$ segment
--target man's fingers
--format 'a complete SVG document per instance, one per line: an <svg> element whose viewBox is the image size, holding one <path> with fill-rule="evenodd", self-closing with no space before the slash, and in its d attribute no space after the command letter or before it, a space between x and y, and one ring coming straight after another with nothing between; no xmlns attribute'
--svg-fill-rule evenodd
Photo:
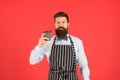
<svg viewBox="0 0 120 80"><path fill-rule="evenodd" d="M45 37L41 38L44 40L49 40L49 38Z"/></svg>
<svg viewBox="0 0 120 80"><path fill-rule="evenodd" d="M50 39L44 36L45 34L44 32L39 39L38 45L41 47L42 46L48 42L49 40Z"/></svg>
<svg viewBox="0 0 120 80"><path fill-rule="evenodd" d="M44 32L41 36L41 38L43 38L45 34Z"/></svg>

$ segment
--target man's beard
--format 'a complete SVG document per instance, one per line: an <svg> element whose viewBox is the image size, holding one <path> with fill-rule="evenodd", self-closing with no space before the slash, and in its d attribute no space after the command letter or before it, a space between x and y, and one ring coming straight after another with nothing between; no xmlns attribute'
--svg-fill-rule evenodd
<svg viewBox="0 0 120 80"><path fill-rule="evenodd" d="M66 36L68 32L68 27L66 30L65 28L61 26L62 27L60 27L55 30L56 32L57 37L61 38Z"/></svg>

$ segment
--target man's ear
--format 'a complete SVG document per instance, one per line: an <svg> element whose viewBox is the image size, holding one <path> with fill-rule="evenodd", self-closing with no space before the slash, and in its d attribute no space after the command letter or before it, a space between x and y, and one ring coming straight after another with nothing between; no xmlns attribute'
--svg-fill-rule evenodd
<svg viewBox="0 0 120 80"><path fill-rule="evenodd" d="M56 30L55 24L54 22L54 27Z"/></svg>
<svg viewBox="0 0 120 80"><path fill-rule="evenodd" d="M68 23L68 28L70 24L71 23Z"/></svg>

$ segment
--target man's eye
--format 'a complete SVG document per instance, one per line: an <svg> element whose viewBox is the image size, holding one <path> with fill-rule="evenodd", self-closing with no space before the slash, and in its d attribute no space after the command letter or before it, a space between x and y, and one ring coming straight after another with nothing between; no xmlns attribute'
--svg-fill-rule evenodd
<svg viewBox="0 0 120 80"><path fill-rule="evenodd" d="M60 22L57 22L57 24L60 24Z"/></svg>

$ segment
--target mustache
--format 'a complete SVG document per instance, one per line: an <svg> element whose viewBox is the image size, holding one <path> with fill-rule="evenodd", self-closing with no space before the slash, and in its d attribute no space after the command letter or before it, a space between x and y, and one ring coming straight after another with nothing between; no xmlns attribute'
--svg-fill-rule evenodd
<svg viewBox="0 0 120 80"><path fill-rule="evenodd" d="M57 30L65 30L67 29L62 26L56 29Z"/></svg>

